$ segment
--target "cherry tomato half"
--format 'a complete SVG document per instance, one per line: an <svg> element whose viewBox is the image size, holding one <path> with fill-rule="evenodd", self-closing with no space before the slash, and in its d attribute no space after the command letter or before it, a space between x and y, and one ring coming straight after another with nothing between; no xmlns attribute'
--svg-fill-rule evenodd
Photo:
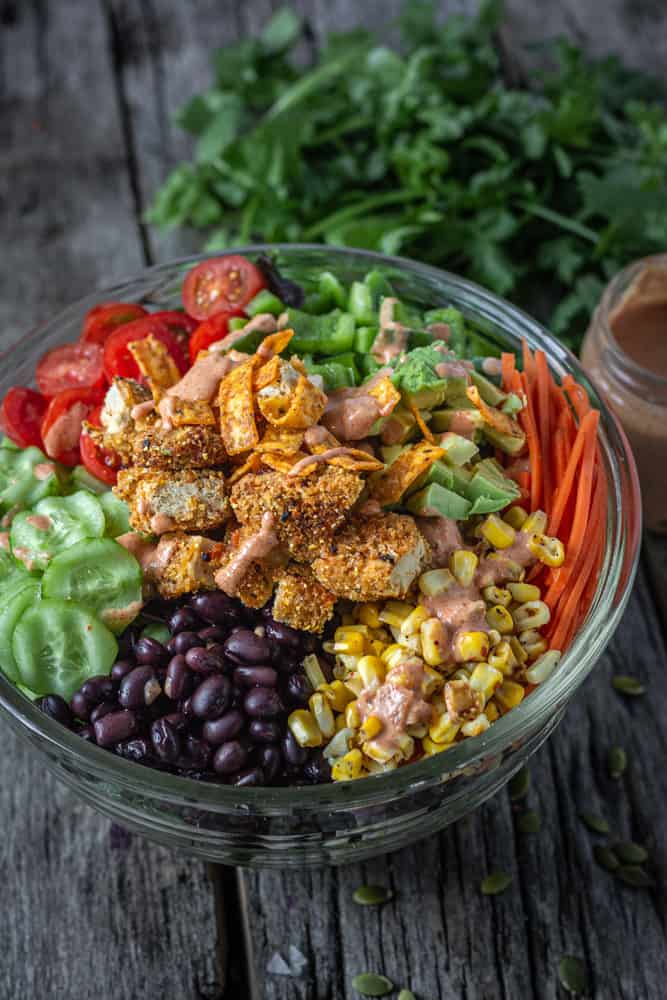
<svg viewBox="0 0 667 1000"><path fill-rule="evenodd" d="M42 419L48 406L48 400L38 392L29 388L19 387L12 387L8 391L3 400L0 410L0 427L11 440L20 447L36 446L42 448L42 441L40 429Z"/></svg>
<svg viewBox="0 0 667 1000"><path fill-rule="evenodd" d="M238 309L218 313L198 325L196 329L190 338L189 353L193 364L199 352L206 349L212 344L222 339L227 335L229 320L233 317L243 315L243 310Z"/></svg>
<svg viewBox="0 0 667 1000"><path fill-rule="evenodd" d="M42 394L50 398L65 390L100 386L104 384L103 353L99 344L78 342L59 346L43 355L36 368L36 382Z"/></svg>
<svg viewBox="0 0 667 1000"><path fill-rule="evenodd" d="M96 388L79 388L65 390L55 396L50 402L41 423L41 432L45 452L51 458L72 467L80 462L79 445L83 421L87 419L92 411L102 402L103 390Z"/></svg>
<svg viewBox="0 0 667 1000"><path fill-rule="evenodd" d="M80 340L85 343L95 343L102 346L108 337L117 327L147 315L147 311L138 304L130 303L104 303L93 308L87 315L85 319Z"/></svg>
<svg viewBox="0 0 667 1000"><path fill-rule="evenodd" d="M161 320L168 328L172 333L186 335L188 338L199 325L198 321L186 313L176 310L168 310L166 311L160 311L152 314L153 318Z"/></svg>
<svg viewBox="0 0 667 1000"><path fill-rule="evenodd" d="M160 320L150 315L143 318L124 325L109 336L104 348L104 372L109 382L116 376L141 380L141 373L128 348L128 344L152 335L164 344L174 359L182 375L190 367L186 352L178 337Z"/></svg>
<svg viewBox="0 0 667 1000"><path fill-rule="evenodd" d="M96 443L84 429L80 437L80 447L81 461L88 471L95 477L111 486L115 485L121 462L120 458L115 452L103 448ZM88 415L87 422L97 427L101 426L100 415L102 407L98 406Z"/></svg>
<svg viewBox="0 0 667 1000"><path fill-rule="evenodd" d="M205 320L217 313L243 307L267 284L259 268L240 255L231 255L226 257L216 258L200 263L189 272L184 281L182 295L185 308L190 315L200 320Z"/></svg>

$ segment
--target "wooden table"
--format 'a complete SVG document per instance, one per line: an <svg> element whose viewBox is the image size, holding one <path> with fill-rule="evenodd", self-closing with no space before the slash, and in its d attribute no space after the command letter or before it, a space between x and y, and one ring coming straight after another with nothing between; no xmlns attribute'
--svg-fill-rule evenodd
<svg viewBox="0 0 667 1000"><path fill-rule="evenodd" d="M606 1000L656 1000L666 992L667 786L665 779L667 546L652 539L644 545L638 580L622 625L602 661L580 693L555 737L534 757L529 803L543 818L539 835L520 835L507 791L444 833L391 856L348 868L289 874L214 869L127 835L77 801L3 725L0 761L2 926L0 998L137 1000L149 995L174 1000L237 998L333 1000L355 997L350 980L360 971L384 971L397 985L410 985L420 999L523 1000L563 996L556 969L564 952L582 957L589 968L594 996ZM259 25L272 10L270 0L33 0L0 2L0 207L3 215L0 314L1 344L14 343L21 332L95 286L199 246L193 237L150 232L141 215L168 169L188 152L188 140L172 124L172 110L209 80L208 51ZM596 4L511 2L502 39L508 57L522 66L521 40L566 31L597 54L615 47L632 63L664 71L667 54L667 20L661 3L609 1L602 19ZM592 837L577 818L583 808L607 815L617 836L645 843L651 850L652 891L623 888L592 861ZM362 16L371 24L386 23L399 4L386 0L305 0L295 5L310 17L318 40L328 26L347 27ZM392 887L396 900L381 909L362 909L351 901L354 888L371 881ZM276 952L288 960L291 945L308 960L301 977L270 975L266 966ZM617 672L635 673L647 684L647 696L625 700L610 688L610 677ZM511 889L495 899L480 895L480 878L497 867L513 874ZM626 748L630 765L621 782L607 777L606 751L616 744Z"/></svg>

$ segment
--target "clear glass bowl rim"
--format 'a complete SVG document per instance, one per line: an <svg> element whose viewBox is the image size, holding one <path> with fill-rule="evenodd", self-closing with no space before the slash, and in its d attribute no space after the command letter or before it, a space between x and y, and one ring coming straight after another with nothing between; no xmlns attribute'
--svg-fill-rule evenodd
<svg viewBox="0 0 667 1000"><path fill-rule="evenodd" d="M147 268L133 276L97 290L67 307L0 356L7 363L19 347L24 349L72 315L97 302L121 296L127 284L168 274L215 255L270 253L325 255L329 269L335 270L335 261L349 258L368 263L368 267L386 266L452 286L475 308L483 308L516 339L523 335L531 347L545 350L550 368L560 376L569 371L587 387L594 406L601 411L600 439L607 468L609 491L607 541L597 589L588 617L553 675L510 712L496 721L484 735L453 745L448 750L392 772L356 781L315 786L242 788L208 783L169 774L127 761L81 739L45 715L0 673L0 704L31 736L80 766L100 780L111 782L139 795L177 804L186 802L218 811L239 810L253 816L289 814L292 810L352 809L399 798L404 794L449 780L453 775L481 766L489 756L501 753L546 722L550 715L566 703L594 666L620 620L632 586L638 561L641 532L641 507L638 480L634 460L622 428L596 392L575 356L525 312L476 284L446 271L402 257L318 244L254 244L213 254L191 255Z"/></svg>

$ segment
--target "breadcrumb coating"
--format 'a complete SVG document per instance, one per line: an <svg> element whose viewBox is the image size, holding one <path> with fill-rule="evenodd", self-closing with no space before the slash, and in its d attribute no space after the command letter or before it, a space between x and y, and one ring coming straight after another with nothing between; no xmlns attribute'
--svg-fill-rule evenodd
<svg viewBox="0 0 667 1000"><path fill-rule="evenodd" d="M162 536L157 547L154 565L148 575L156 584L159 594L165 598L171 598L202 589L215 589L214 575L219 567L223 551L223 544L198 535L188 535L182 532L173 532Z"/></svg>
<svg viewBox="0 0 667 1000"><path fill-rule="evenodd" d="M216 528L223 524L231 514L224 473L212 470L184 470L166 471L134 466L130 469L120 471L114 492L130 506L130 525L140 532L160 534L177 528L185 531L202 532Z"/></svg>
<svg viewBox="0 0 667 1000"><path fill-rule="evenodd" d="M291 563L280 577L276 588L272 613L274 619L297 629L320 634L333 613L337 598L316 580L309 566Z"/></svg>
<svg viewBox="0 0 667 1000"><path fill-rule="evenodd" d="M158 469L170 470L185 469L202 469L221 465L228 457L217 428L209 426L182 426L167 430L160 427L150 427L135 434L132 444L132 464Z"/></svg>

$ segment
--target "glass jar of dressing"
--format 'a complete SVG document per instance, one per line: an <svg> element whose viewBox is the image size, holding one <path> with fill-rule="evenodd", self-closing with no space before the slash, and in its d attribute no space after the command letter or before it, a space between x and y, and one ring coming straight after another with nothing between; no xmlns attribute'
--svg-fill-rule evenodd
<svg viewBox="0 0 667 1000"><path fill-rule="evenodd" d="M641 482L645 523L650 530L667 534L667 253L638 260L620 272L608 285L593 316L583 344L581 357L584 365L623 425L634 453Z"/></svg>

